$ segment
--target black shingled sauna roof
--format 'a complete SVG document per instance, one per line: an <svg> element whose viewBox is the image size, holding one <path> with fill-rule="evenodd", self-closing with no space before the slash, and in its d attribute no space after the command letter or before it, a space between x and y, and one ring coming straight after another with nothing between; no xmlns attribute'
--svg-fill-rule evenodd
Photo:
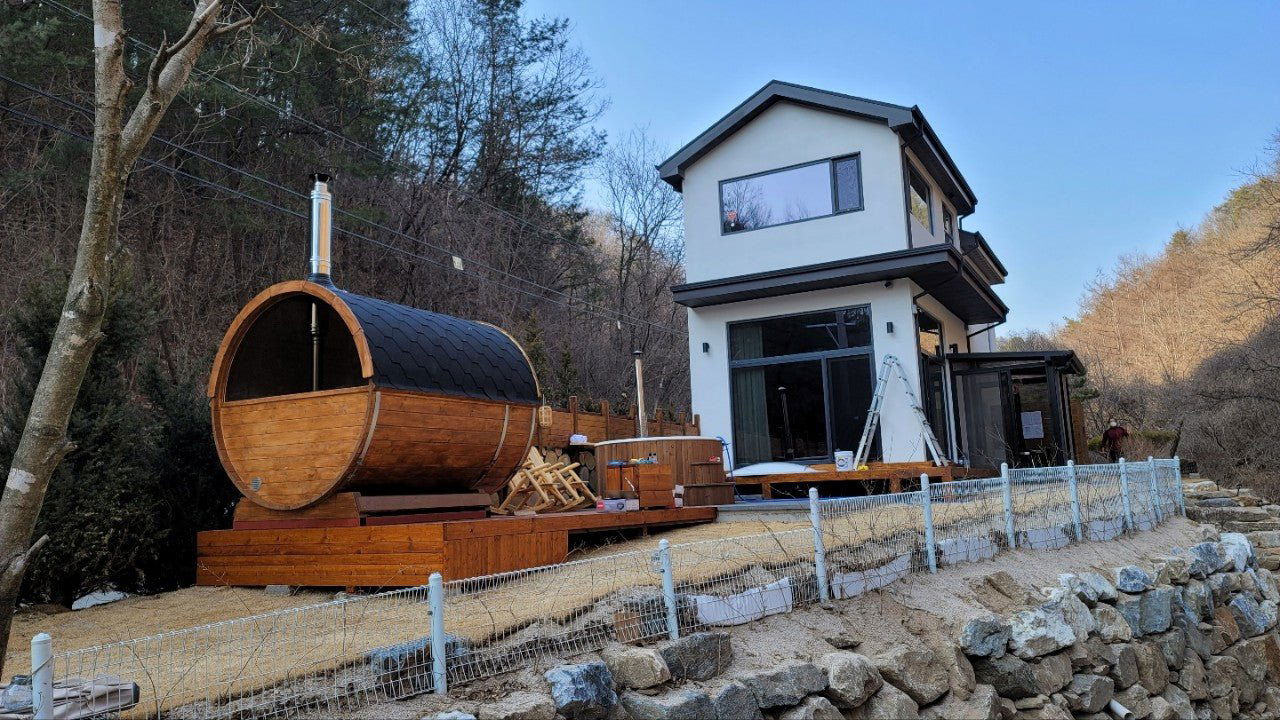
<svg viewBox="0 0 1280 720"><path fill-rule="evenodd" d="M537 381L525 354L512 338L494 326L358 295L329 286L358 319L368 344L374 368L373 383L380 387L420 392L463 396L515 404L538 404L540 400Z"/></svg>

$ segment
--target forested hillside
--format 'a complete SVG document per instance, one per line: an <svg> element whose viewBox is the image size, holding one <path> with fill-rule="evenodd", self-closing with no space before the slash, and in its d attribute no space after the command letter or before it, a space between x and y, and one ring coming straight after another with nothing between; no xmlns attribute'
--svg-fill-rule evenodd
<svg viewBox="0 0 1280 720"><path fill-rule="evenodd" d="M271 283L303 276L307 254L309 173L321 171L335 176L334 281L352 291L500 325L525 343L549 401L562 404L569 395L629 405L631 349L645 349L648 404L679 410L688 406L685 323L665 289L680 278L679 197L659 182L652 168L662 153L642 134L606 139L593 125L608 100L573 38L569 20L530 18L517 0L336 1L286 0L261 6L251 31L206 53L130 179L113 270L118 309L108 321L109 339L91 371L71 432L77 448L60 469L40 523L55 536L28 579L28 596L62 602L100 586L146 591L181 584L189 573L192 531L224 523L232 498L208 440L204 381L222 333L242 303ZM85 0L0 4L0 307L9 309L0 323L0 464L8 464L49 339L41 321L55 316L80 229L92 126L92 28ZM145 77L150 49L181 35L190 10L185 3L126 2L134 79ZM584 179L599 177L607 207L587 211L582 202ZM123 506L146 508L144 524L134 512L113 512ZM103 486L83 497L88 482Z"/></svg>
<svg viewBox="0 0 1280 720"><path fill-rule="evenodd" d="M1243 183L1195 226L1177 231L1157 256L1123 258L1114 269L1087 289L1077 316L1044 335L1009 338L1010 345L1045 343L1077 350L1088 368L1086 395L1091 434L1097 434L1109 416L1155 439L1158 449L1194 459L1220 482L1250 482L1280 490L1273 476L1280 466L1280 357L1280 146L1272 147L1266 167Z"/></svg>

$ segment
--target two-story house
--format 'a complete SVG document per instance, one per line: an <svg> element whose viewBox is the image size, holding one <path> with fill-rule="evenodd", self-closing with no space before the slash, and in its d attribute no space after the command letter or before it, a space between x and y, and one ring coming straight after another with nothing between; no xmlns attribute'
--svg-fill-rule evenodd
<svg viewBox="0 0 1280 720"><path fill-rule="evenodd" d="M881 359L890 353L899 359L941 445L954 461L975 466L1054 464L1074 456L1076 442L1065 377L1082 369L1071 352L995 353L993 330L1009 312L992 287L1003 282L1007 272L981 234L962 229L961 220L975 211L976 196L920 110L777 81L766 85L659 166L661 177L683 195L686 248L686 282L673 288L676 301L687 307L693 410L701 415L704 434L729 438L731 458L738 467L762 461L830 462L835 450L854 450L863 429ZM870 457L895 462L927 460L922 430L904 390L891 384L886 392L878 436Z"/></svg>

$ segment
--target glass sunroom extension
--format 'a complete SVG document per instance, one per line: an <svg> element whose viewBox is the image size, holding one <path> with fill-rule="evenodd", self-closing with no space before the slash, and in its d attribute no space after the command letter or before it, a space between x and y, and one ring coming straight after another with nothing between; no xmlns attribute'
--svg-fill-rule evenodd
<svg viewBox="0 0 1280 720"><path fill-rule="evenodd" d="M730 375L735 463L739 466L768 461L828 461L836 449L854 449L861 434L874 388L875 374L869 306L847 308L739 322L729 325Z"/></svg>

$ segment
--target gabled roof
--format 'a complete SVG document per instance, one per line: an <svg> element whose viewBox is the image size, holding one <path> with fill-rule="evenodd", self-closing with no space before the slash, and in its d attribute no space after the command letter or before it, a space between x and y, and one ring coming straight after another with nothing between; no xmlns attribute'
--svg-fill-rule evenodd
<svg viewBox="0 0 1280 720"><path fill-rule="evenodd" d="M941 187L944 193L962 215L972 213L978 200L917 106L907 107L779 81L773 80L657 167L661 178L680 191L685 170L727 138L777 102L790 102L804 106L884 123L901 136Z"/></svg>

